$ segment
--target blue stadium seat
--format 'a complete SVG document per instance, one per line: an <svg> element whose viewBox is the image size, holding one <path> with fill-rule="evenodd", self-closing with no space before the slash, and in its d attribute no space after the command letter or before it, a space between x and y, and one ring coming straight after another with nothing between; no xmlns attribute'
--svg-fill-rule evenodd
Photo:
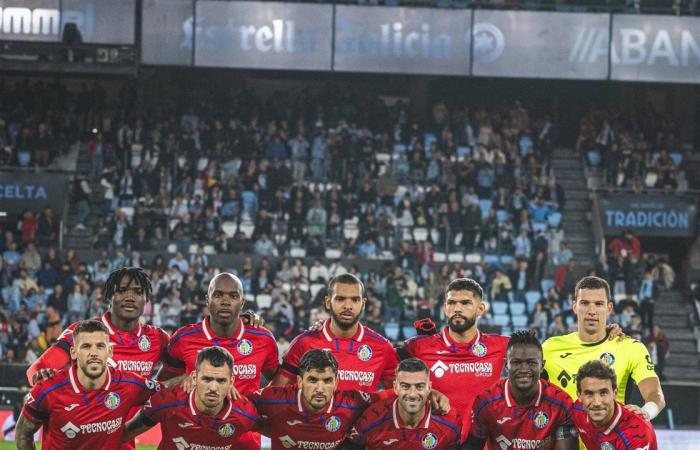
<svg viewBox="0 0 700 450"><path fill-rule="evenodd" d="M509 214L507 210L502 210L500 209L496 211L496 213L498 220L499 224L509 219Z"/></svg>
<svg viewBox="0 0 700 450"><path fill-rule="evenodd" d="M543 279L541 282L541 286L542 292L546 294L549 290L551 288L555 286L555 284L554 280L550 279Z"/></svg>
<svg viewBox="0 0 700 450"><path fill-rule="evenodd" d="M597 167L601 164L602 158L600 151L596 150L591 150L587 152L587 156L588 162L591 167Z"/></svg>
<svg viewBox="0 0 700 450"><path fill-rule="evenodd" d="M457 154L458 158L461 158L471 154L472 150L472 148L468 146L461 146L457 148Z"/></svg>
<svg viewBox="0 0 700 450"><path fill-rule="evenodd" d="M528 312L530 312L534 311L535 307L535 306L540 300L541 296L540 292L536 291L528 291L525 293L526 305L527 303Z"/></svg>
<svg viewBox="0 0 700 450"><path fill-rule="evenodd" d="M490 210L492 206L492 201L488 199L480 199L479 202L480 210L481 208L482 219L486 219Z"/></svg>
<svg viewBox="0 0 700 450"><path fill-rule="evenodd" d="M542 231L546 231L547 227L547 223L543 222L532 222L532 228L535 233Z"/></svg>
<svg viewBox="0 0 700 450"><path fill-rule="evenodd" d="M510 327L506 326L503 326L501 330L501 335L508 336L509 336L512 334L512 330Z"/></svg>
<svg viewBox="0 0 700 450"><path fill-rule="evenodd" d="M406 325L402 327L403 340L404 339L408 339L418 334L414 326L410 325Z"/></svg>
<svg viewBox="0 0 700 450"><path fill-rule="evenodd" d="M520 138L519 143L519 145L521 156L525 156L527 154L529 147L533 147L533 143L532 138L528 135L524 135Z"/></svg>
<svg viewBox="0 0 700 450"><path fill-rule="evenodd" d="M683 154L679 152L672 152L674 153L670 153L670 158L673 160L677 167L681 166L683 162Z"/></svg>
<svg viewBox="0 0 700 450"><path fill-rule="evenodd" d="M551 228L557 228L561 225L562 215L562 214L558 212L554 212L549 215L547 219L548 223Z"/></svg>
<svg viewBox="0 0 700 450"><path fill-rule="evenodd" d="M513 315L512 318L512 322L514 327L527 327L528 323L528 317L524 315Z"/></svg>
<svg viewBox="0 0 700 450"><path fill-rule="evenodd" d="M514 302L510 304L510 310L512 315L525 315L526 313L526 304L524 303L518 302Z"/></svg>
<svg viewBox="0 0 700 450"><path fill-rule="evenodd" d="M498 255L488 254L484 256L484 260L486 263L491 265L498 264L500 260Z"/></svg>
<svg viewBox="0 0 700 450"><path fill-rule="evenodd" d="M505 327L510 325L510 317L507 315L494 315L493 317L493 321L494 325Z"/></svg>
<svg viewBox="0 0 700 450"><path fill-rule="evenodd" d="M508 304L507 302L499 301L494 301L491 303L491 307L494 315L502 315L507 314L508 308Z"/></svg>
<svg viewBox="0 0 700 450"><path fill-rule="evenodd" d="M511 255L502 255L500 258L500 263L505 266L510 266L514 261L515 260L513 256Z"/></svg>
<svg viewBox="0 0 700 450"><path fill-rule="evenodd" d="M390 340L393 341L397 341L399 338L399 331L400 333L399 324L397 323L388 323L384 325L385 336Z"/></svg>
<svg viewBox="0 0 700 450"><path fill-rule="evenodd" d="M437 136L433 133L424 133L424 151L425 151L427 155L429 155L431 150L430 149L432 144L437 142Z"/></svg>

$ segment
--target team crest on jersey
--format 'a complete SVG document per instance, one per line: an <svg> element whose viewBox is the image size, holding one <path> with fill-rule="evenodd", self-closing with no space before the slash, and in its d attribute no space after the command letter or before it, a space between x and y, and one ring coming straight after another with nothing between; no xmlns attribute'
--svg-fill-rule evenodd
<svg viewBox="0 0 700 450"><path fill-rule="evenodd" d="M226 438L227 438L233 435L235 431L235 427L232 425L227 423L223 425L219 428L218 433L221 437Z"/></svg>
<svg viewBox="0 0 700 450"><path fill-rule="evenodd" d="M603 442L602 444L601 442L601 450L615 450L613 445L611 443L607 442Z"/></svg>
<svg viewBox="0 0 700 450"><path fill-rule="evenodd" d="M252 353L253 349L253 345L250 341L246 339L243 339L237 343L237 350L239 354L246 356Z"/></svg>
<svg viewBox="0 0 700 450"><path fill-rule="evenodd" d="M367 361L371 359L372 355L372 350L370 346L366 345L361 345L357 351L357 355L359 359L366 362Z"/></svg>
<svg viewBox="0 0 700 450"><path fill-rule="evenodd" d="M117 393L111 392L105 397L104 402L105 407L111 410L113 410L119 407L120 403L120 397Z"/></svg>
<svg viewBox="0 0 700 450"><path fill-rule="evenodd" d="M600 360L609 366L613 365L615 361L615 356L608 352L606 352L602 354L601 353Z"/></svg>
<svg viewBox="0 0 700 450"><path fill-rule="evenodd" d="M143 352L150 350L151 346L151 342L149 338L147 336L143 335L139 338L138 343L138 345L139 349Z"/></svg>
<svg viewBox="0 0 700 450"><path fill-rule="evenodd" d="M481 342L477 342L479 343L474 344L471 349L473 354L476 356L481 357L485 356L487 353L487 347Z"/></svg>
<svg viewBox="0 0 700 450"><path fill-rule="evenodd" d="M330 418L326 420L325 425L326 430L330 432L335 432L339 430L341 425L341 420L336 416L331 416Z"/></svg>
<svg viewBox="0 0 700 450"><path fill-rule="evenodd" d="M540 411L534 416L533 420L534 426L539 429L544 429L547 425L549 421L549 417L548 416L545 412L541 411Z"/></svg>
<svg viewBox="0 0 700 450"><path fill-rule="evenodd" d="M426 449L431 449L435 448L438 444L439 443L438 439L436 435L432 433L426 433L421 440L422 446Z"/></svg>

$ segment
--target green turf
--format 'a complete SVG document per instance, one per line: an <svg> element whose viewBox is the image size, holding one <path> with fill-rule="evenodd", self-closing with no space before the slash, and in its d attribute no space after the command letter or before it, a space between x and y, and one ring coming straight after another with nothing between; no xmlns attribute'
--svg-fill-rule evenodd
<svg viewBox="0 0 700 450"><path fill-rule="evenodd" d="M0 450L13 450L16 448L14 442L0 441ZM136 450L154 450L157 448L156 446L138 445ZM41 448L41 444L37 444L37 449Z"/></svg>

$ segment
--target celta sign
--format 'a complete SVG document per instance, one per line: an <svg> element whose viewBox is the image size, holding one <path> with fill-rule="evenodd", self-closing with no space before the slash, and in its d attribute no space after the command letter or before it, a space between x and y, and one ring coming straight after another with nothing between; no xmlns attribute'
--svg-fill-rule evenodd
<svg viewBox="0 0 700 450"><path fill-rule="evenodd" d="M56 214L62 214L67 196L67 176L59 174L16 172L0 172L0 212L12 214L19 214L26 209L36 212L43 210L46 206L51 206Z"/></svg>
<svg viewBox="0 0 700 450"><path fill-rule="evenodd" d="M84 42L93 43L134 44L134 31L135 4L134 0L121 0L117 2L110 0L44 0L19 1L15 0L0 0L0 39L10 40L56 42L61 40L61 33L66 23L74 23L80 32ZM124 20L114 21L112 17L120 17Z"/></svg>
<svg viewBox="0 0 700 450"><path fill-rule="evenodd" d="M620 194L605 194L600 197L601 218L606 235L616 235L627 229L633 229L637 235L644 236L693 237L696 231L697 209L696 199L689 197L680 197L673 195L642 195Z"/></svg>

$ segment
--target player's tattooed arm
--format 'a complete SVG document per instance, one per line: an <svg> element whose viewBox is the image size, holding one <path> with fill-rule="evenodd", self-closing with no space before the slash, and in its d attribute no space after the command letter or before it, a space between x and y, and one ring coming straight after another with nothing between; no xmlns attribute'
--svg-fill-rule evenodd
<svg viewBox="0 0 700 450"><path fill-rule="evenodd" d="M34 442L34 435L40 427L40 425L34 423L25 417L24 414L20 414L19 418L16 424L15 431L15 436L16 446L18 450L35 450L36 448Z"/></svg>
<svg viewBox="0 0 700 450"><path fill-rule="evenodd" d="M130 420L128 422L122 435L122 442L128 442L132 441L135 437L141 434L156 425L144 416L143 411L139 411L139 413Z"/></svg>

